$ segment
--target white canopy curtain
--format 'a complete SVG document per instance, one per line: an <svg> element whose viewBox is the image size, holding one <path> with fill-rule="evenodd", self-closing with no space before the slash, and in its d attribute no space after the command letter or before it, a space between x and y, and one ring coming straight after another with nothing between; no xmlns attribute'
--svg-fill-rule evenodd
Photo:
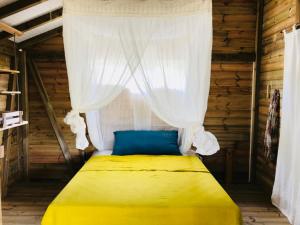
<svg viewBox="0 0 300 225"><path fill-rule="evenodd" d="M76 146L80 149L86 148L88 144L85 134L85 127L84 120L78 114L97 110L108 104L120 94L130 79L134 80L147 104L158 117L172 126L184 129L181 136L181 149L183 153L190 149L192 143L196 146L199 153L204 155L213 154L220 149L214 134L204 131L203 123L207 107L210 82L212 39L212 5L211 0L101 0L91 0L87 1L79 0L64 0L63 31L70 90L71 101L73 110L66 116L65 121L76 135Z"/></svg>
<svg viewBox="0 0 300 225"><path fill-rule="evenodd" d="M291 33L285 34L285 48L284 79L283 92L281 125L279 145L277 164L275 181L273 189L272 200L275 205L285 214L293 225L300 225L300 153L299 149L300 143L300 116L300 66L300 30L296 30L295 27Z"/></svg>
<svg viewBox="0 0 300 225"><path fill-rule="evenodd" d="M114 142L114 137L113 132L119 130L176 130L176 128L165 123L156 116L147 105L140 94L133 92L131 85L127 85L125 90L110 103L99 110L91 111L86 113L87 124L90 140L97 150L97 154L106 155L112 154Z"/></svg>

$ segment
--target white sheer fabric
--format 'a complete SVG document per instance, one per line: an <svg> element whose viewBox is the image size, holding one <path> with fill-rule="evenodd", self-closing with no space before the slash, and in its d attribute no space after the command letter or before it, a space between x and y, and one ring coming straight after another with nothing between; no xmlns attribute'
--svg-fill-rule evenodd
<svg viewBox="0 0 300 225"><path fill-rule="evenodd" d="M86 113L87 122L89 135L92 143L96 148L100 152L111 153L113 148L114 138L113 132L120 130L174 130L178 129L167 124L161 120L151 112L150 108L146 105L143 99L141 98L142 96L135 93L130 92L130 89L125 89L118 97L114 99L111 103L99 110L91 111Z"/></svg>
<svg viewBox="0 0 300 225"><path fill-rule="evenodd" d="M215 153L219 148L216 138L212 135L204 131L203 124L204 119L207 108L207 102L210 84L211 57L212 45L212 23L211 12L207 10L198 14L173 18L165 18L163 22L154 20L143 19L140 25L142 29L130 29L126 30L122 40L123 45L127 47L126 56L131 68L136 68L134 78L151 109L156 115L169 124L175 127L184 128L182 136L181 149L183 153L189 150L194 141L197 148L198 152L204 155ZM140 30L148 28L151 34L151 40L147 37L141 37ZM198 136L207 137L203 140L194 138ZM205 21L197 24L193 21ZM148 34L142 30L142 34Z"/></svg>
<svg viewBox="0 0 300 225"><path fill-rule="evenodd" d="M186 152L194 142L198 152L203 155L212 154L219 150L218 142L212 134L204 131L203 123L206 110L210 83L212 36L212 5L211 0L155 0L151 1L121 0L97 1L65 0L64 7L64 39L71 97L73 111L66 117L66 121L77 134L77 148L84 149L87 145L87 141L84 136L85 128L84 121L80 121L79 112L96 111L109 103L123 90L129 79L134 79L147 104L158 117L172 126L184 129L181 136L181 151ZM134 118L136 129L149 126L149 110L146 118L147 108L139 106ZM88 124L93 123L89 117Z"/></svg>
<svg viewBox="0 0 300 225"><path fill-rule="evenodd" d="M278 156L275 181L273 189L272 200L275 205L285 214L293 225L300 225L300 153L299 149L300 143L300 116L300 66L300 30L295 30L295 27L292 33L285 34L285 49L284 80L281 125Z"/></svg>
<svg viewBox="0 0 300 225"><path fill-rule="evenodd" d="M64 13L64 22L63 30L65 51L69 82L69 88L71 100L72 110L65 118L65 122L70 125L73 133L76 133L76 147L79 149L84 149L88 146L88 142L85 136L85 127L84 120L79 115L80 111L82 113L98 109L106 105L119 95L128 81L131 75L126 58L120 51L122 47L118 38L118 34L121 24L114 22L115 29L112 28L109 22L111 18L105 18L97 19L98 17L94 16L91 18L87 16L68 14ZM100 31L97 27L101 27Z"/></svg>

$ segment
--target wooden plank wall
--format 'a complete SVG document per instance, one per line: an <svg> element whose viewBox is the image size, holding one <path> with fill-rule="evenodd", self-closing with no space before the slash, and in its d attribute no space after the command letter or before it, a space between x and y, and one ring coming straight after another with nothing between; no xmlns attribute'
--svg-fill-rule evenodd
<svg viewBox="0 0 300 225"><path fill-rule="evenodd" d="M222 150L227 149L233 150L234 164L234 171L236 175L242 174L247 180L248 164L251 95L252 64L251 59L245 61L245 59L236 61L214 61L212 65L212 71L211 90L209 100L208 111L205 123L207 129L215 133L220 142ZM227 1L219 0L213 0L214 38L213 53L226 54L249 53L250 55L254 53L255 43L256 17L256 1L236 0ZM29 99L30 109L30 169L31 177L56 177L64 173L57 173L63 169L63 158L38 94L33 82L30 77ZM69 128L62 122L63 118L70 108L68 88L67 73L64 60L56 60L54 58L44 60L40 59L37 63L43 80L49 95L55 111L70 148L73 156L78 160L79 156L78 152L74 147L74 136L70 133ZM62 36L58 36L35 46L29 51L48 55L55 53L59 55L63 52ZM211 170L220 176L224 174L225 160L224 150L213 156L205 158L205 162Z"/></svg>
<svg viewBox="0 0 300 225"><path fill-rule="evenodd" d="M224 171L226 160L225 156L226 152L224 150L233 150L233 170L237 179L243 178L243 181L247 179L249 152L249 146L250 126L251 114L250 110L251 106L252 63L241 63L236 62L232 63L220 62L213 62L212 67L211 87L208 104L208 110L206 115L205 124L206 129L215 134L218 139L222 151L212 156L206 157L204 158L207 165L211 171L214 171L215 175L219 177L224 177Z"/></svg>
<svg viewBox="0 0 300 225"><path fill-rule="evenodd" d="M12 184L15 181L20 177L20 170L19 149L19 143L17 139L16 138L16 129L13 129L12 143L11 148L11 153L9 161L9 171L8 184ZM6 69L10 68L11 58L8 54L0 53L0 68L4 68ZM8 75L0 75L0 90L7 90L8 82ZM0 112L5 111L6 107L6 96L4 95L0 95ZM3 159L0 159L0 169L1 183L2 185L3 165ZM3 132L0 132L0 143L3 144ZM0 43L1 47L4 47L7 43L2 41ZM11 51L10 47L11 46L7 47L7 51Z"/></svg>
<svg viewBox="0 0 300 225"><path fill-rule="evenodd" d="M261 73L259 76L260 80L259 101L259 131L257 143L257 154L256 173L257 181L262 184L266 190L270 191L273 185L275 174L275 165L266 161L264 155L264 134L266 126L266 122L268 113L268 108L270 100L267 93L269 88L273 94L274 89L279 89L282 95L283 79L283 66L284 60L283 56L284 52L284 43L282 29L290 29L295 22L296 0L265 0L263 30L263 40L262 63L261 61L262 69Z"/></svg>
<svg viewBox="0 0 300 225"><path fill-rule="evenodd" d="M63 178L65 174L60 172L66 169L64 157L58 144L56 137L46 113L43 103L30 73L29 74L29 108L30 113L29 142L29 160L30 165L29 172L31 177L48 178ZM68 81L65 60L37 60L37 65L39 70L45 87L48 93L51 102L55 111L58 123L61 128L71 152L72 158L78 161L79 159L79 151L76 150L75 145L75 136L70 132L70 128L62 121L67 112L71 109L68 86ZM53 40L49 41L50 46ZM62 45L61 38L60 39L60 45Z"/></svg>
<svg viewBox="0 0 300 225"><path fill-rule="evenodd" d="M214 133L219 141L222 151L210 157L205 157L205 162L209 169L219 178L224 178L225 158L225 150L233 150L233 164L234 180L247 180L249 152L249 138L250 134L251 106L252 64L250 59L249 62L234 61L230 62L222 61L213 61L212 66L211 86L208 105L208 109L205 121L206 129ZM250 53L255 53L256 15L256 1L235 0L229 1L213 0L213 24L214 28L213 53L227 54Z"/></svg>
<svg viewBox="0 0 300 225"><path fill-rule="evenodd" d="M3 68L9 68L10 64L10 60L9 56L3 55L5 54L0 54L0 67ZM5 90L7 89L8 83L8 76L4 75L0 75L0 90L4 89ZM6 107L6 96L4 95L0 95L0 111L5 111ZM0 167L1 181L1 185L2 183L4 159L0 159ZM0 132L0 140L1 146L4 142L3 141L3 132Z"/></svg>

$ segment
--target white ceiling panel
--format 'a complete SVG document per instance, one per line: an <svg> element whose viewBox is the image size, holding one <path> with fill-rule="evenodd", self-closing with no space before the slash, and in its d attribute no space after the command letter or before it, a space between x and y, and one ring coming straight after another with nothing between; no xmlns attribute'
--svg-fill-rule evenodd
<svg viewBox="0 0 300 225"><path fill-rule="evenodd" d="M63 0L46 0L48 1L43 1L40 3L16 13L1 19L1 21L11 26L16 26L20 24L28 21L48 13L52 11L62 7L63 3ZM4 0L0 0L1 3Z"/></svg>
<svg viewBox="0 0 300 225"><path fill-rule="evenodd" d="M58 17L50 21L35 27L31 29L24 32L22 36L16 37L16 42L18 43L26 40L41 34L54 29L58 27L62 26L62 17ZM13 40L13 38L8 38L11 40Z"/></svg>

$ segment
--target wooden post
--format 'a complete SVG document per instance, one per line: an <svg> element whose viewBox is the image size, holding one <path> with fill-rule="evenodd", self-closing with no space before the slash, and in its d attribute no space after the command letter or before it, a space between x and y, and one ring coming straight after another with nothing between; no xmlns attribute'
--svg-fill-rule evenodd
<svg viewBox="0 0 300 225"><path fill-rule="evenodd" d="M226 157L225 170L225 183L228 188L232 183L233 173L233 153L232 149L226 149L225 154L226 154L225 159Z"/></svg>
<svg viewBox="0 0 300 225"><path fill-rule="evenodd" d="M0 178L0 225L2 225L2 198L1 191L2 193L1 183L2 183Z"/></svg>
<svg viewBox="0 0 300 225"><path fill-rule="evenodd" d="M296 2L296 17L295 15L296 20L295 23L298 24L300 23L300 0L295 0Z"/></svg>
<svg viewBox="0 0 300 225"><path fill-rule="evenodd" d="M22 51L21 53L20 60L20 73L21 71L20 80L20 88L22 93L21 98L21 108L23 112L23 119L26 121L30 120L29 119L29 114L28 93L28 78L26 60L26 51ZM28 139L29 131L29 125L25 125L20 128L21 129L22 145L21 147L22 151L21 161L22 173L21 173L23 177L28 178L29 176L29 162L28 158L29 154L28 155L29 149L29 143Z"/></svg>
<svg viewBox="0 0 300 225"><path fill-rule="evenodd" d="M2 218L2 206L1 201L2 203L1 198L2 200L1 195L1 190L0 191L0 225L2 225L2 221L3 223ZM1 188L1 186L0 184L0 190ZM0 182L1 184L1 179Z"/></svg>
<svg viewBox="0 0 300 225"><path fill-rule="evenodd" d="M260 76L261 70L262 48L262 44L263 38L262 36L263 30L264 8L264 0L257 0L257 16L256 47L255 45L256 54L255 69L256 67L255 73L252 78L255 79L255 86L254 93L252 93L253 97L252 108L254 117L251 118L253 126L251 130L250 150L249 161L249 182L254 182L256 177L256 161L258 144L259 118L259 104Z"/></svg>
<svg viewBox="0 0 300 225"><path fill-rule="evenodd" d="M40 95L46 111L52 127L54 131L60 147L65 159L68 166L71 171L73 171L73 169L71 159L71 154L70 154L68 146L66 142L63 134L57 122L56 116L53 108L47 93L46 89L43 84L42 80L37 68L36 64L31 59L27 59L27 64L31 74L37 87L38 91Z"/></svg>
<svg viewBox="0 0 300 225"><path fill-rule="evenodd" d="M3 137L5 154L4 155L2 172L3 170L2 185L2 195L5 197L7 195L8 185L9 171L9 167L11 152L11 144L13 132L13 129L8 129L3 132ZM6 111L13 111L15 107L15 96L11 95L8 95L6 101ZM17 85L17 77L15 77L19 75L10 75L9 77L7 90L15 90ZM11 66L9 67L17 69L17 58L13 57L10 62Z"/></svg>
<svg viewBox="0 0 300 225"><path fill-rule="evenodd" d="M4 197L5 197L7 193L8 180L9 172L9 163L11 152L11 138L13 133L13 129L8 129L3 132L3 136L5 153L3 160L4 161L3 166L3 174L2 193ZM7 96L6 107L6 111L13 111L14 109L15 104L14 101L14 96L10 95ZM8 86L8 90L14 90L16 86L16 76L10 76L9 79Z"/></svg>

